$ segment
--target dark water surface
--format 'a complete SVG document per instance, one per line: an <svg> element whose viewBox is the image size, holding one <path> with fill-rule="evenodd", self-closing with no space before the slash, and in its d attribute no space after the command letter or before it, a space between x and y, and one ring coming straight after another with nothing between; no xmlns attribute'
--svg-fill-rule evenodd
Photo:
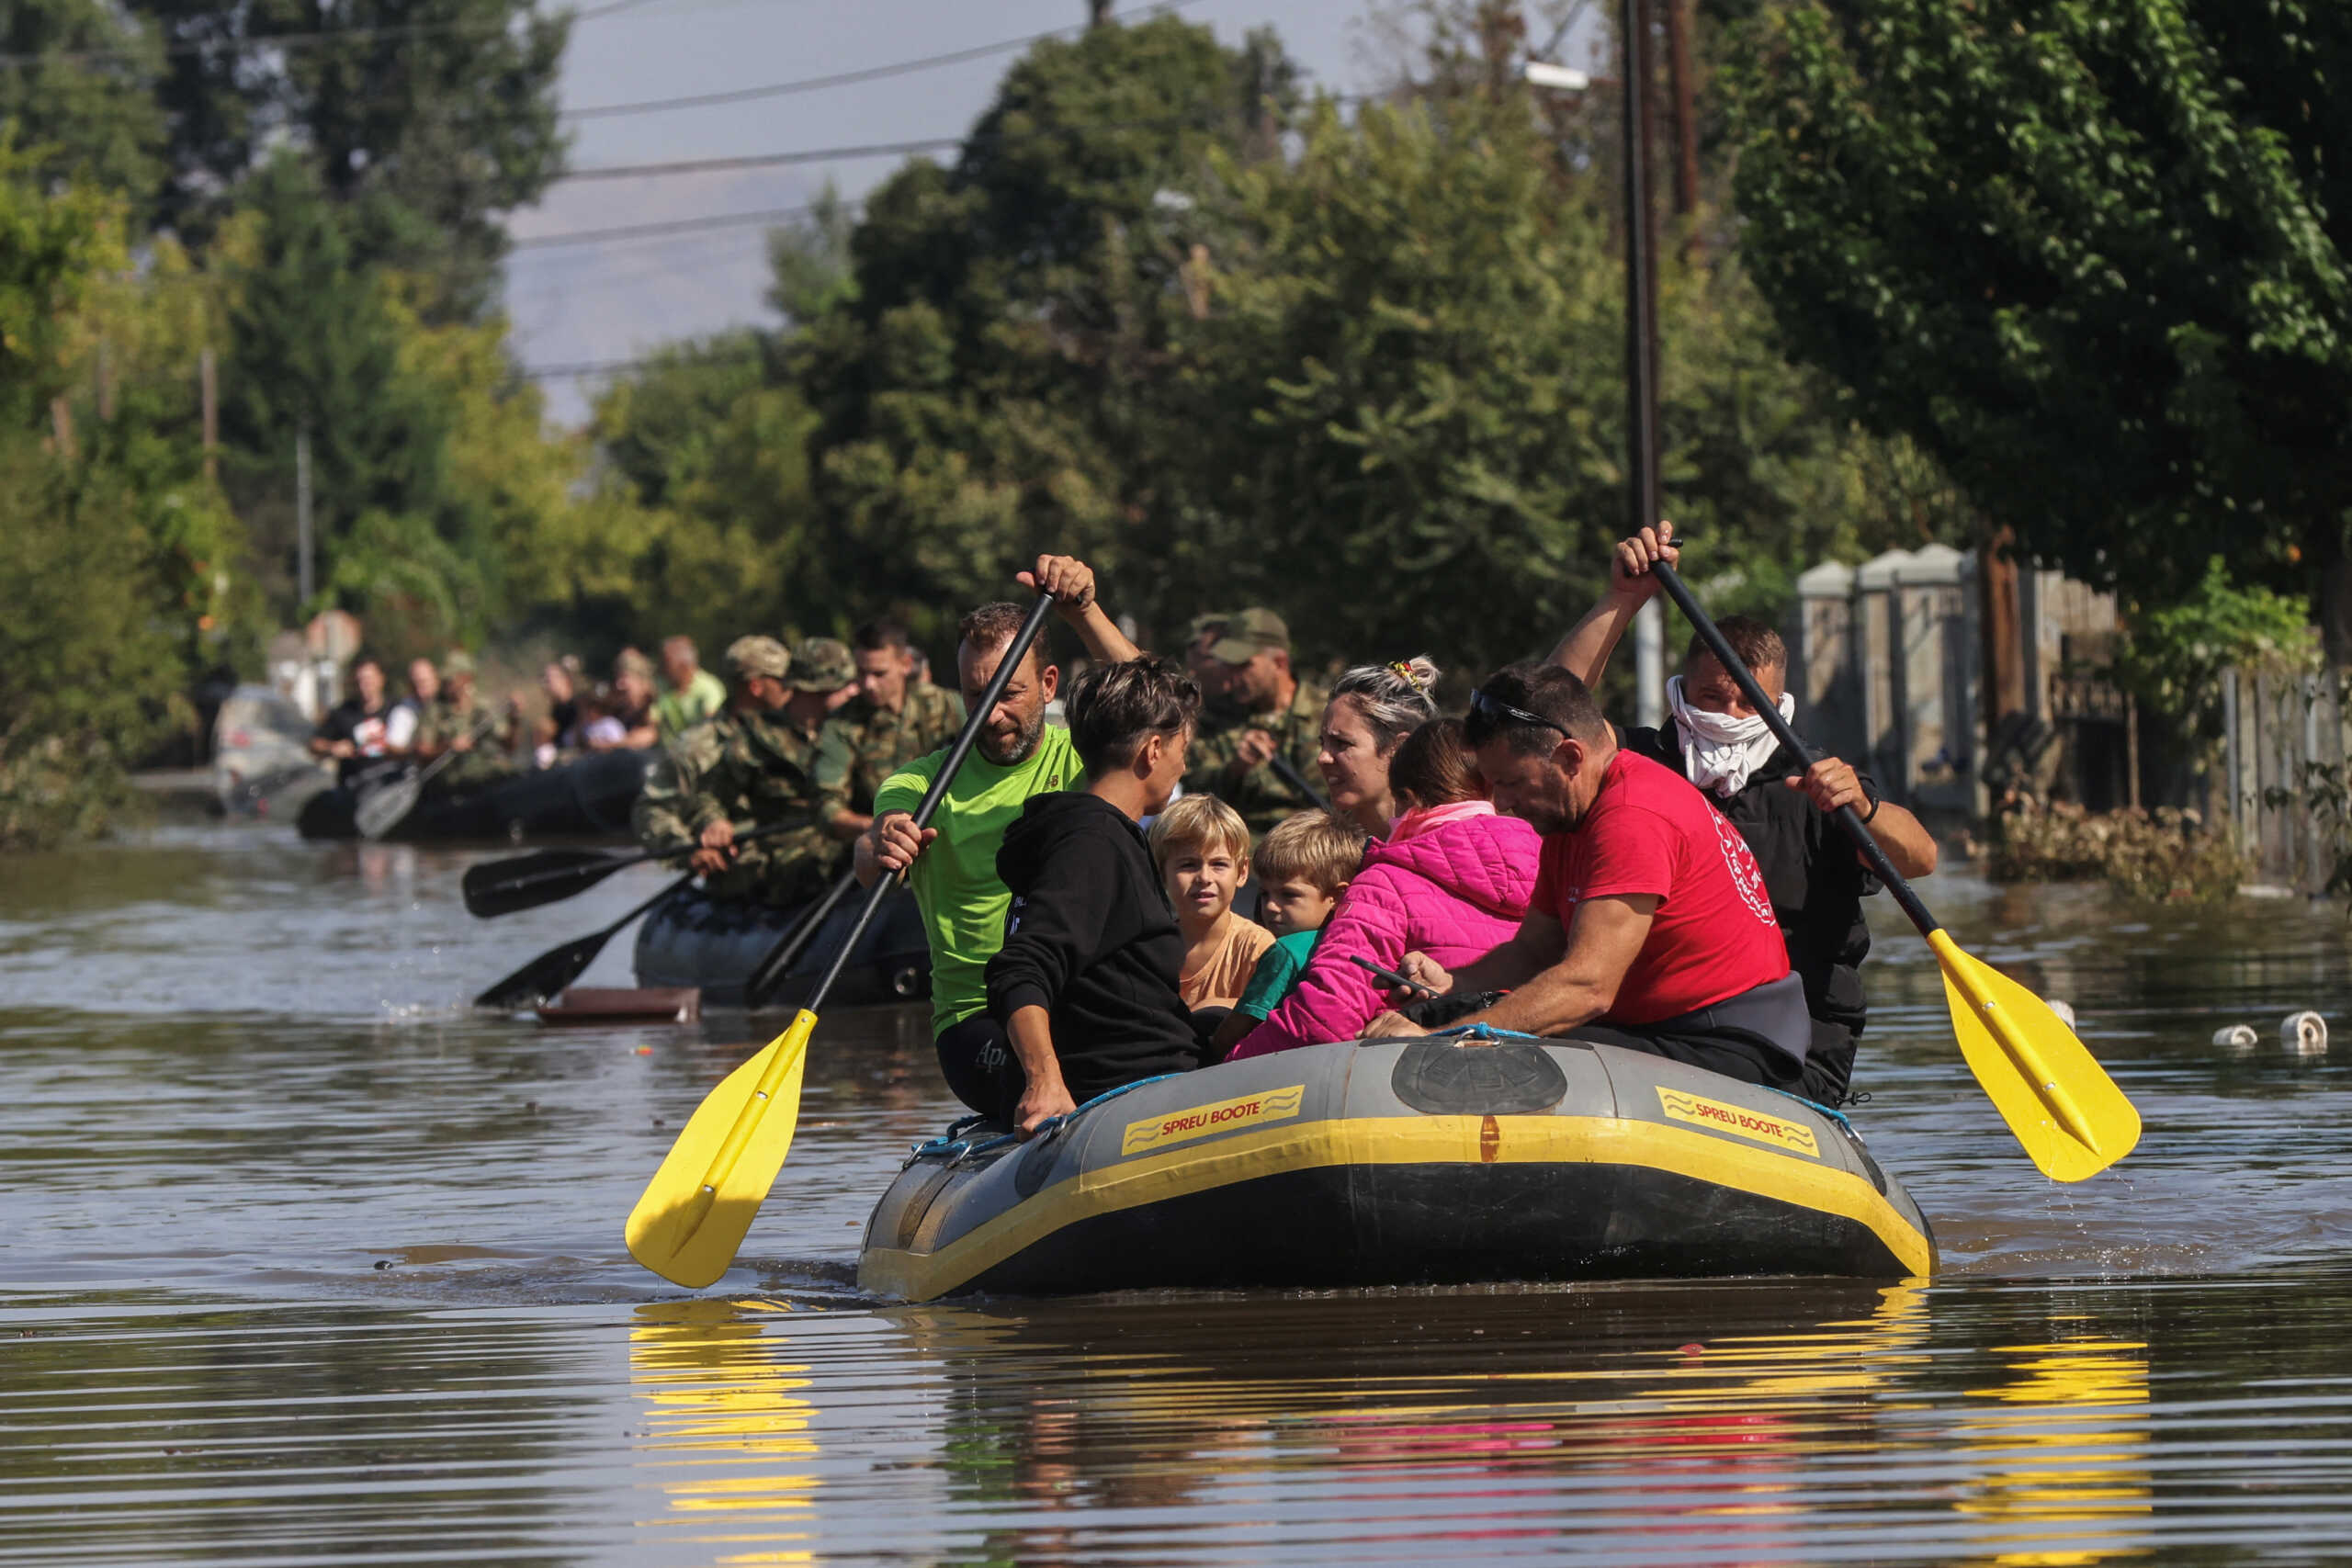
<svg viewBox="0 0 2352 1568"><path fill-rule="evenodd" d="M2040 1179L1956 1060L1925 944L1883 919L1859 1126L1936 1222L1946 1270L1933 1281L1122 1297L903 1309L861 1300L852 1283L859 1225L908 1146L949 1116L916 1013L836 1015L819 1032L794 1153L732 1275L689 1299L626 1259L619 1224L685 1114L756 1039L740 1014L697 1026L566 1031L469 1014L462 998L537 952L614 917L657 884L625 874L574 902L484 925L458 907L461 854L298 844L283 829L170 829L141 843L0 860L0 1562L1465 1562L1516 1559L1657 1563L2347 1561L2352 1537L2352 1097L2339 1059L2291 1057L2275 1041L2281 1016L2312 1006L2352 1030L2352 973L2341 914L2278 901L2201 912L2119 908L2092 889L1997 890L1950 874L1925 888L1968 947L2080 1010L2083 1032L2143 1111L2146 1137L2120 1170L2070 1190ZM2207 1043L2240 1020L2266 1037L2243 1055ZM590 977L627 984L626 937Z"/></svg>

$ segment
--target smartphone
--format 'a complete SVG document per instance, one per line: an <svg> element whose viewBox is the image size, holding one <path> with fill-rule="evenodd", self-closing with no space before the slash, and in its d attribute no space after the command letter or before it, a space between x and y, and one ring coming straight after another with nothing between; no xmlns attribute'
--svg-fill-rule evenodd
<svg viewBox="0 0 2352 1568"><path fill-rule="evenodd" d="M1427 998L1433 998L1438 994L1430 987L1401 974L1385 968L1359 954L1350 954L1351 961L1391 987Z"/></svg>

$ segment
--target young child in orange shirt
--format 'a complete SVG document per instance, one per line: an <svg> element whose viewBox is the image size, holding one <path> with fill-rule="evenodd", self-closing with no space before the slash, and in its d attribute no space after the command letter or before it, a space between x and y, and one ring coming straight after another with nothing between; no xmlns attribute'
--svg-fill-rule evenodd
<svg viewBox="0 0 2352 1568"><path fill-rule="evenodd" d="M1243 820L1232 807L1211 795L1191 795L1177 799L1156 818L1148 840L1187 949L1177 984L1184 1001L1193 1010L1231 1008L1239 1000L1258 961L1275 940L1266 929L1232 910L1237 889L1250 874L1250 835Z"/></svg>

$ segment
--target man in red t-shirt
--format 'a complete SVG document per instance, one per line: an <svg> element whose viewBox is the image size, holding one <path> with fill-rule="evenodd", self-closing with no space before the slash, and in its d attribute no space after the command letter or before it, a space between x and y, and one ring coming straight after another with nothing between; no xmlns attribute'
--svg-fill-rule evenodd
<svg viewBox="0 0 2352 1568"><path fill-rule="evenodd" d="M1536 886L1521 929L1510 941L1452 975L1419 953L1406 956L1402 973L1440 993L1510 992L1457 1021L1627 1046L1774 1088L1798 1084L1811 1032L1802 983L1792 973L1760 871L1741 833L1679 775L1621 748L1584 682L1553 665L1516 665L1489 679L1474 697L1464 730L1498 810L1522 818L1545 835ZM1374 1035L1424 1033L1421 1027L1392 1012L1374 1021Z"/></svg>

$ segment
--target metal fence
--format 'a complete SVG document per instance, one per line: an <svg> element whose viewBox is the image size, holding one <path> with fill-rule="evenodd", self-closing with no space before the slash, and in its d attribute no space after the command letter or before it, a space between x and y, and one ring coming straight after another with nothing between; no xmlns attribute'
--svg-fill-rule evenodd
<svg viewBox="0 0 2352 1568"><path fill-rule="evenodd" d="M2334 877L2348 824L2346 769L2345 694L2335 679L2324 675L2233 670L2223 678L2223 753L2219 777L2214 780L2214 808L2243 851L2255 859L2262 881L2311 892L2324 889Z"/></svg>

